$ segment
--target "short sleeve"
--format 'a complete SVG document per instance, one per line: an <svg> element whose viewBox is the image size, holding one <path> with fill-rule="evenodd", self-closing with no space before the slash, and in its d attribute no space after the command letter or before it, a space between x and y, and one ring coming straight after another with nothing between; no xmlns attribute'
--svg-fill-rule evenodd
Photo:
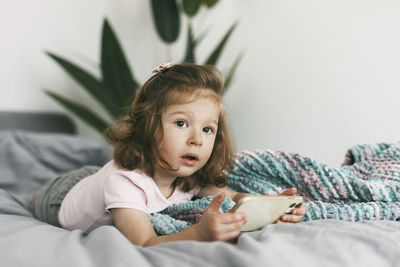
<svg viewBox="0 0 400 267"><path fill-rule="evenodd" d="M130 208L140 210L147 213L147 199L145 194L143 190L126 177L120 174L114 174L109 177L106 181L104 187L104 196L106 211L110 211L110 209L115 208Z"/></svg>

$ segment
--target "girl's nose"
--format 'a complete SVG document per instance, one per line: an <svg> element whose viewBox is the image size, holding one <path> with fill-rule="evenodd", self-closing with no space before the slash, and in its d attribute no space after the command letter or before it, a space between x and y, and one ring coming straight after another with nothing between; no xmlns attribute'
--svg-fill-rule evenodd
<svg viewBox="0 0 400 267"><path fill-rule="evenodd" d="M201 133L200 133L197 131L193 131L191 135L191 136L188 141L189 145L194 145L198 146L202 145L202 138Z"/></svg>

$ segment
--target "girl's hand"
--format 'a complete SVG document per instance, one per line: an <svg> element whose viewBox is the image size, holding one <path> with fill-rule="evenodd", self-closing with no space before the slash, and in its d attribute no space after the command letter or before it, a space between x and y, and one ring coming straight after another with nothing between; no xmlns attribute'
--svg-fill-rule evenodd
<svg viewBox="0 0 400 267"><path fill-rule="evenodd" d="M306 212L306 208L303 204L302 206L293 210L291 214L286 214L282 215L279 219L275 221L275 223L288 222L292 223L296 223L302 221L302 217ZM279 195L290 196L295 195L297 191L297 189L293 187L291 188L286 190L279 194Z"/></svg>
<svg viewBox="0 0 400 267"><path fill-rule="evenodd" d="M240 229L243 224L247 221L245 213L241 212L235 213L220 213L219 210L221 204L224 200L226 196L225 192L215 197L205 212L199 223L195 224L196 230L199 240L208 241L212 241L216 240L223 241L228 241L237 238L240 234Z"/></svg>

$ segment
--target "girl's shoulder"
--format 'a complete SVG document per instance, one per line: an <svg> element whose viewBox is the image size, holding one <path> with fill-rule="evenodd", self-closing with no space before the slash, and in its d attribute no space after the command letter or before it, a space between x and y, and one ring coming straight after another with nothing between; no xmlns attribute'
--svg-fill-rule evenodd
<svg viewBox="0 0 400 267"><path fill-rule="evenodd" d="M111 180L117 180L121 179L123 180L127 180L139 187L144 189L145 188L149 187L152 183L153 179L151 178L142 171L139 169L130 170L121 168L112 160L103 167L104 168L108 168L107 175Z"/></svg>
<svg viewBox="0 0 400 267"><path fill-rule="evenodd" d="M120 167L114 160L111 160L103 166L103 169L107 169L110 174L119 173L125 175L134 175L143 176L147 176L144 172L139 169L135 169L131 170Z"/></svg>

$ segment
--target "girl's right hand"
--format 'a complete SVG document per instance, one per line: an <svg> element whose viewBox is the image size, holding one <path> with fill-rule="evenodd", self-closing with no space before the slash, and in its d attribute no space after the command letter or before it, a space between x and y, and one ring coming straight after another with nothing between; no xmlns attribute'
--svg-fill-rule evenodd
<svg viewBox="0 0 400 267"><path fill-rule="evenodd" d="M220 213L219 210L221 204L224 200L226 196L225 192L215 197L211 203L198 223L194 225L196 229L197 234L200 240L207 241L213 241L217 240L222 241L227 241L232 240L236 238L240 235L240 229L242 225L246 223L247 219L244 212L230 213Z"/></svg>

